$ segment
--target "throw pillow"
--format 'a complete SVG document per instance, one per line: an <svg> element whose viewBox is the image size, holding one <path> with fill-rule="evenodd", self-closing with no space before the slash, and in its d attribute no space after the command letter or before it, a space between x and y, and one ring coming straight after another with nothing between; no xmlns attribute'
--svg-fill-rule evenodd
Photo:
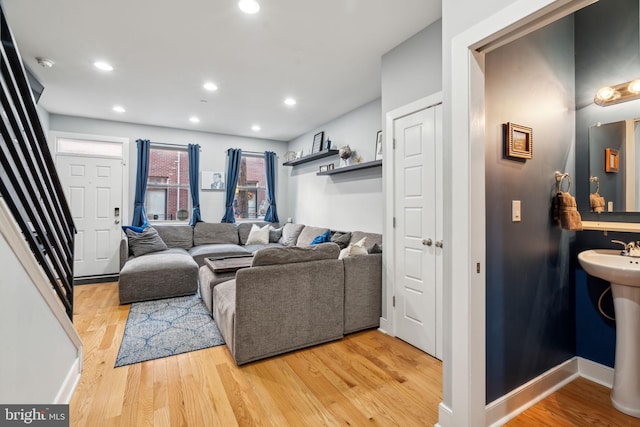
<svg viewBox="0 0 640 427"><path fill-rule="evenodd" d="M369 249L368 253L371 254L382 253L382 246L383 245L376 243Z"/></svg>
<svg viewBox="0 0 640 427"><path fill-rule="evenodd" d="M131 226L122 226L122 230L126 233L127 230L131 230L137 233L139 233L143 232L144 228L145 227Z"/></svg>
<svg viewBox="0 0 640 427"><path fill-rule="evenodd" d="M355 243L351 244L346 248L341 250L340 254L338 259L342 259L348 257L364 255L368 254L367 250L365 246L366 237L365 237Z"/></svg>
<svg viewBox="0 0 640 427"><path fill-rule="evenodd" d="M130 229L126 229L126 233L130 250L134 256L138 256L167 249L167 246L153 227L146 227L140 234Z"/></svg>
<svg viewBox="0 0 640 427"><path fill-rule="evenodd" d="M283 226L277 229L272 226L269 226L269 243L278 243L282 235Z"/></svg>
<svg viewBox="0 0 640 427"><path fill-rule="evenodd" d="M316 244L331 242L330 231L328 230L322 234L317 236L311 241L310 245L318 245Z"/></svg>
<svg viewBox="0 0 640 427"><path fill-rule="evenodd" d="M299 236L305 226L304 224L298 224L288 223L283 226L282 236L278 242L286 246L292 246L296 244Z"/></svg>
<svg viewBox="0 0 640 427"><path fill-rule="evenodd" d="M269 244L269 236L270 234L269 225L265 225L265 226L261 228L254 224L252 227L246 242L247 245L258 244Z"/></svg>
<svg viewBox="0 0 640 427"><path fill-rule="evenodd" d="M351 233L349 232L344 233L336 232L331 238L331 242L337 243L341 250L342 249L346 248L348 246L351 239Z"/></svg>

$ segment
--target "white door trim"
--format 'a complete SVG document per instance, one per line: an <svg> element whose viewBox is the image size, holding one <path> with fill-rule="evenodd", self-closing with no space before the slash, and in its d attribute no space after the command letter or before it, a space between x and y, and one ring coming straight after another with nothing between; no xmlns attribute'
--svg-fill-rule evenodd
<svg viewBox="0 0 640 427"><path fill-rule="evenodd" d="M97 141L102 142L117 143L122 145L122 155L121 159L123 163L122 174L122 193L121 216L121 225L130 224L130 207L129 174L129 150L130 140L129 138L77 133L53 131L50 131L49 147L55 158L59 155L63 155L67 154L82 157L103 157L114 158L107 156L103 156L87 155L67 153L58 153L58 148L57 139L62 138Z"/></svg>
<svg viewBox="0 0 640 427"><path fill-rule="evenodd" d="M485 425L486 421L485 304L485 270L486 248L485 224L484 103L484 55L476 53L472 50L485 46L495 47L505 40L512 41L535 29L559 19L593 2L595 0L518 0L488 18L451 39L451 47L445 44L443 52L451 51L450 64L445 55L444 72L444 122L445 140L444 163L450 174L445 181L445 205L444 290L444 312L443 401L440 405L439 426L467 425L472 426ZM475 272L479 262L480 273Z"/></svg>
<svg viewBox="0 0 640 427"><path fill-rule="evenodd" d="M390 250L383 251L383 288L386 317L382 317L380 323L380 329L396 337L396 325L394 319L394 310L392 301L395 288L395 267L394 263L395 251L393 219L394 211L394 176L393 145L393 121L399 118L430 107L442 103L442 92L438 92L386 113L386 134L384 144L383 153L388 153L383 163L383 192L385 201L383 219L383 237L385 244L390 246Z"/></svg>

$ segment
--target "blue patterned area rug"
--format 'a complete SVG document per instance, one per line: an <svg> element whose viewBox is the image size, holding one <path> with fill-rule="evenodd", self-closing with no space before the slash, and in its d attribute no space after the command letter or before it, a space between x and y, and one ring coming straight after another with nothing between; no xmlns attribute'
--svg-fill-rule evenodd
<svg viewBox="0 0 640 427"><path fill-rule="evenodd" d="M225 344L217 326L207 310L199 295L190 296L136 303L131 306L115 367L127 365Z"/></svg>

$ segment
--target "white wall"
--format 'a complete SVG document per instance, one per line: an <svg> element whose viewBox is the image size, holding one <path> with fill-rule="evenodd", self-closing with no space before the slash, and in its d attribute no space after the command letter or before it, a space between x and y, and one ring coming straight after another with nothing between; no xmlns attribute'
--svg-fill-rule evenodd
<svg viewBox="0 0 640 427"><path fill-rule="evenodd" d="M0 287L3 293L0 299L0 379L0 401L4 404L31 404L68 403L73 389L79 376L79 367L81 363L79 356L80 341L64 311L30 253L5 205L0 198L0 258L4 267L0 280ZM34 280L39 274L41 279L39 289ZM47 299L42 292L49 292L49 300L52 306L47 303ZM21 254L17 254L15 250L22 250Z"/></svg>
<svg viewBox="0 0 640 427"><path fill-rule="evenodd" d="M130 138L130 157L129 171L130 175L129 192L129 206L134 207L135 182L137 155L136 139L148 139L154 142L183 145L196 144L201 145L200 160L200 171L222 171L226 173L226 150L230 148L240 148L247 151L263 152L266 150L273 151L278 155L277 184L278 213L282 223L289 216L287 198L287 176L289 171L282 166L284 155L287 147L285 142L177 129L101 120L51 114L50 119L50 131L80 133L116 137ZM225 192L200 190L200 200L202 217L205 222L219 222L224 214Z"/></svg>
<svg viewBox="0 0 640 427"><path fill-rule="evenodd" d="M382 221L383 201L381 168L375 168L329 176L316 176L320 165L331 163L338 167L338 156L333 156L288 168L284 172L288 177L288 200L293 222L326 227L337 230L357 230L382 233ZM380 99L376 99L289 142L289 150L298 151L303 149L306 154L310 153L314 135L323 130L326 138L332 140L332 147L338 148L347 145L366 161L375 160L375 149L377 132L381 129L380 117L381 113ZM287 220L281 216L281 222Z"/></svg>

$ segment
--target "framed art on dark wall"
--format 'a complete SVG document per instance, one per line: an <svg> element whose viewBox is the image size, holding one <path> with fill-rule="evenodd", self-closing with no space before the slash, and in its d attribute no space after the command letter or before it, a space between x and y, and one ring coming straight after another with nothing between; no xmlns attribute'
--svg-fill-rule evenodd
<svg viewBox="0 0 640 427"><path fill-rule="evenodd" d="M614 173L619 173L619 150L610 148L605 148L605 172Z"/></svg>
<svg viewBox="0 0 640 427"><path fill-rule="evenodd" d="M524 159L532 159L532 128L519 125L510 122L505 125L505 135L504 139L505 149L505 154L507 157Z"/></svg>

